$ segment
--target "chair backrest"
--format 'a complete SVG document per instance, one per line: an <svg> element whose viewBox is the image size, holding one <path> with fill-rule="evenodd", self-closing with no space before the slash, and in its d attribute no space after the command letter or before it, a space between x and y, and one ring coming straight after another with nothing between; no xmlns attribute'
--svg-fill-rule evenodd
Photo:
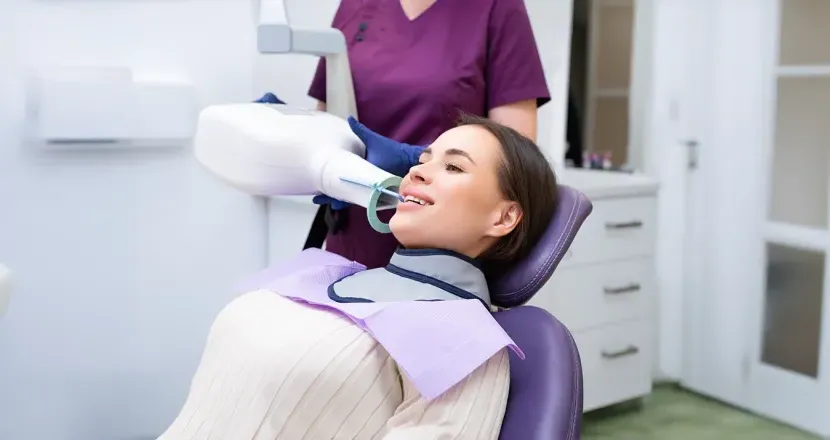
<svg viewBox="0 0 830 440"><path fill-rule="evenodd" d="M519 262L508 272L496 279L488 280L492 303L498 307L510 308L525 304L546 283L551 276L573 241L579 229L592 210L592 203L583 193L561 184L558 191L559 201L557 209L544 234L529 255Z"/></svg>
<svg viewBox="0 0 830 440"><path fill-rule="evenodd" d="M573 241L579 229L592 210L592 204L585 195L568 186L559 186L559 206L543 237L531 253L512 270L499 279L490 281L491 299L495 305L511 309L495 313L494 317L522 350L526 357L523 361L511 352L511 382L507 407L500 436L500 440L566 440L579 439L583 407L582 371L579 354L572 336L565 326L545 310L531 306L520 306L532 298L551 276Z"/></svg>

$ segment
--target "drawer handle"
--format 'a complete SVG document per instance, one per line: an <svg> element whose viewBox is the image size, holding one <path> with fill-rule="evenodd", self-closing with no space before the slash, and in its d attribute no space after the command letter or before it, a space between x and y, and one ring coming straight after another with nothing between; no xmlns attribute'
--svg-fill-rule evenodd
<svg viewBox="0 0 830 440"><path fill-rule="evenodd" d="M608 222L605 225L606 229L625 229L640 228L644 225L642 221L634 220L636 221L622 222L618 223Z"/></svg>
<svg viewBox="0 0 830 440"><path fill-rule="evenodd" d="M601 353L602 357L608 359L614 359L639 353L639 348L635 346L631 345L624 349L617 351L611 351L611 352L603 350Z"/></svg>
<svg viewBox="0 0 830 440"><path fill-rule="evenodd" d="M610 295L627 293L639 291L641 288L640 284L636 283L632 283L625 286L613 288L611 287L605 287L604 290L605 293Z"/></svg>

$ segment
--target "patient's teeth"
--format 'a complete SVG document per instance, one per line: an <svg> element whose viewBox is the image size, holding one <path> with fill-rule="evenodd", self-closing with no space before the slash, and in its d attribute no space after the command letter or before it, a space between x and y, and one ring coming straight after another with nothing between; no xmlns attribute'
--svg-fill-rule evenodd
<svg viewBox="0 0 830 440"><path fill-rule="evenodd" d="M427 206L428 204L427 202L414 196L408 195L403 199L407 202L412 202L417 203L423 206Z"/></svg>

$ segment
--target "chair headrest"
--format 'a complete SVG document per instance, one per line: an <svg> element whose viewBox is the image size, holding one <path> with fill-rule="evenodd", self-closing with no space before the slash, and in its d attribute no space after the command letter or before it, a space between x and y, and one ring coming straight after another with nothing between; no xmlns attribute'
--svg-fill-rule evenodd
<svg viewBox="0 0 830 440"><path fill-rule="evenodd" d="M542 237L530 254L514 266L512 270L498 278L489 282L491 301L498 307L511 308L521 305L530 300L549 279L570 246L580 228L593 209L592 203L584 194L570 187L559 185L558 190L559 197L558 206L550 223Z"/></svg>

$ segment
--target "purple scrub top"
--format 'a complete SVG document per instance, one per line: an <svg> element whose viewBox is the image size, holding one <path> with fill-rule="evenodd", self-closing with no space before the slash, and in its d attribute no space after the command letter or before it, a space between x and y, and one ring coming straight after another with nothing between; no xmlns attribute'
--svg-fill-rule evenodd
<svg viewBox="0 0 830 440"><path fill-rule="evenodd" d="M523 0L439 0L412 21L407 17L398 0L342 0L331 25L343 32L347 41L359 120L373 131L398 141L416 145L429 144L455 124L459 111L487 117L489 109L534 98L539 106L550 100L542 65ZM346 220L339 231L326 237L326 250L373 268L386 266L399 244L392 234L382 234L373 230L367 220L365 207L349 206ZM325 103L325 61L321 58L308 95ZM394 211L383 211L378 214L382 221L389 222Z"/></svg>

